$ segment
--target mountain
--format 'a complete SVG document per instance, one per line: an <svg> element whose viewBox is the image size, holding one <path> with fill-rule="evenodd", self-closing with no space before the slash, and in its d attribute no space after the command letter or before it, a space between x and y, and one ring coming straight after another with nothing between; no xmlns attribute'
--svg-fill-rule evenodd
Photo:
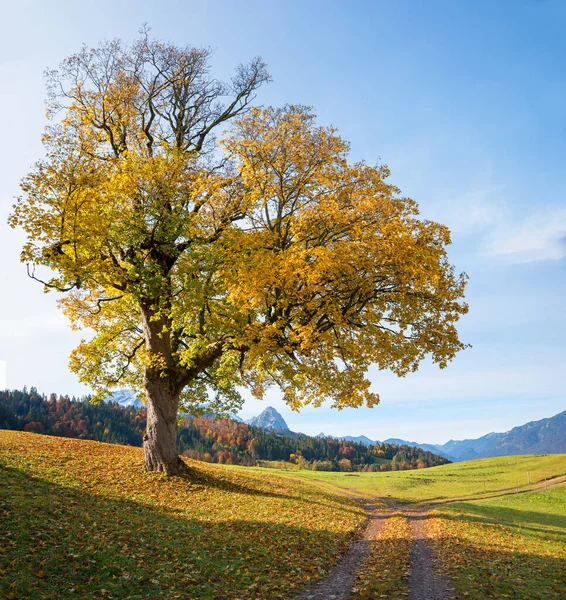
<svg viewBox="0 0 566 600"><path fill-rule="evenodd" d="M505 433L490 433L476 439L452 440L442 445L422 444L391 438L384 441L388 443L417 447L441 455L453 461L460 461L500 456L528 454L543 454L566 453L566 410L554 416L516 427Z"/></svg>
<svg viewBox="0 0 566 600"><path fill-rule="evenodd" d="M438 446L443 452L452 456L452 460L460 461L465 460L471 460L475 458L483 458L493 456L492 450L500 439L507 435L506 433L493 433L493 432L476 439L455 440L451 440L444 445Z"/></svg>
<svg viewBox="0 0 566 600"><path fill-rule="evenodd" d="M378 440L373 440L364 435L354 436L342 436L340 437L328 436L321 432L316 437L326 438L329 437L342 441L348 441L356 443L361 443L367 446L383 443L400 446L404 445L415 448L419 448L424 450L441 456L445 458L450 458L446 453L441 450L441 446L430 444L420 444L415 442L411 442L398 438L389 438L381 442Z"/></svg>
<svg viewBox="0 0 566 600"><path fill-rule="evenodd" d="M288 432L290 431L283 417L272 407L268 407L263 410L261 414L247 421L249 425L269 430L284 431Z"/></svg>
<svg viewBox="0 0 566 600"><path fill-rule="evenodd" d="M323 438L332 438L341 441L347 441L356 443L360 443L369 446L374 445L379 442L372 440L366 436L362 435L358 436L333 436L327 435L322 432L314 437Z"/></svg>
<svg viewBox="0 0 566 600"><path fill-rule="evenodd" d="M528 424L513 429L502 437L498 439L494 447L494 451L500 452L504 455L523 453L524 448L528 448L530 453L566 453L566 410L553 417L527 423Z"/></svg>
<svg viewBox="0 0 566 600"><path fill-rule="evenodd" d="M379 442L373 440L363 435L359 436L344 436L336 438L341 441L348 441L356 443L361 443L365 445L370 446Z"/></svg>
<svg viewBox="0 0 566 600"><path fill-rule="evenodd" d="M105 402L115 402L124 407L144 408L145 406L139 399L134 391L126 389L122 389L113 392L105 398ZM228 413L228 417L232 420L238 422L244 422L237 414ZM180 416L191 416L181 412ZM204 413L208 416L213 416L213 413Z"/></svg>
<svg viewBox="0 0 566 600"><path fill-rule="evenodd" d="M132 406L136 408L142 408L143 404L136 395L135 391L124 389L113 391L105 400L108 402L112 401L118 403L120 406L125 407Z"/></svg>
<svg viewBox="0 0 566 600"><path fill-rule="evenodd" d="M516 427L506 433L490 433L477 439L451 440L444 444L417 443L397 438L387 438L384 443L417 448L439 455L452 461L460 461L499 456L526 454L566 453L566 410L554 416ZM272 407L267 407L261 414L247 421L249 425L293 436L298 434L291 432L283 417ZM116 402L124 407L142 408L143 404L132 390L116 390L106 400ZM335 437L336 440L360 443L369 446L379 442L363 435ZM332 437L321 433L315 437L323 438ZM231 414L232 419L241 422L240 418Z"/></svg>
<svg viewBox="0 0 566 600"><path fill-rule="evenodd" d="M515 428L505 433L491 433L476 440L451 441L442 446L458 460L466 460L478 458L524 454L566 453L566 410L554 416L537 421L530 422L524 425Z"/></svg>
<svg viewBox="0 0 566 600"><path fill-rule="evenodd" d="M398 445L405 445L411 447L420 448L427 451L440 455L451 460L455 460L450 457L444 447L440 445L431 444L423 443L422 444L414 442L404 440L397 438L389 438L384 441L386 443Z"/></svg>

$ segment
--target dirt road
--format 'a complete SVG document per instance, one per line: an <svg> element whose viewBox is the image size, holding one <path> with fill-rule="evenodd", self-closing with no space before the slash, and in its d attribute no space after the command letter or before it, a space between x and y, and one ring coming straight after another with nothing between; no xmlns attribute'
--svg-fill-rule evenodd
<svg viewBox="0 0 566 600"><path fill-rule="evenodd" d="M391 515L401 513L409 520L413 544L411 555L411 567L409 577L409 600L457 600L449 579L435 563L431 550L430 535L427 526L428 514L437 507L448 504L499 497L511 494L538 491L566 484L566 475L531 485L504 490L498 492L454 499L426 504L404 505L397 504L391 498L375 498L379 503L380 509L366 500L359 500L368 512L368 523L361 538L352 545L329 574L295 600L347 600L351 598L357 575L364 567L364 563L369 553L372 541L377 539L384 523ZM350 495L355 497L355 490L344 490Z"/></svg>

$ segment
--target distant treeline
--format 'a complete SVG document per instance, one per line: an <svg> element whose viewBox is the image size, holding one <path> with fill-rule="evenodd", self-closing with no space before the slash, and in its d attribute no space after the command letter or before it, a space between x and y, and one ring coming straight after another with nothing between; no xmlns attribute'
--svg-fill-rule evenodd
<svg viewBox="0 0 566 600"><path fill-rule="evenodd" d="M446 464L448 460L417 448L382 443L371 446L328 438L312 437L301 434L279 434L229 419L216 419L212 417L186 417L179 430L177 441L178 451L193 459L226 464L256 465L266 461L293 463L301 468L335 471L379 471L414 469ZM122 406L114 402L91 404L88 397L76 399L52 394L48 397L39 394L35 388L28 390L0 392L0 429L20 430L44 434L136 446L141 446L146 423L146 410Z"/></svg>
<svg viewBox="0 0 566 600"><path fill-rule="evenodd" d="M23 391L16 390L0 392L0 428L7 429L21 430L57 436L93 440L104 442L136 446L141 446L143 433L146 427L146 412L129 407L125 408L114 402L97 404L91 404L87 397L78 399L74 397L52 395L48 397L41 395L32 387L28 393L25 387Z"/></svg>

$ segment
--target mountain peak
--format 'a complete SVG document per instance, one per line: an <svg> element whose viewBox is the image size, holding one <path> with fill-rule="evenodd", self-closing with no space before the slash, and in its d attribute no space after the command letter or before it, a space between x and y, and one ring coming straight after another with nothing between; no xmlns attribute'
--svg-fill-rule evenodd
<svg viewBox="0 0 566 600"><path fill-rule="evenodd" d="M143 404L134 391L126 389L120 389L116 390L106 397L105 401L110 402L114 402L118 403L121 407L127 407L131 406L135 408L142 408Z"/></svg>
<svg viewBox="0 0 566 600"><path fill-rule="evenodd" d="M265 429L278 430L284 430L288 431L289 429L285 421L275 408L269 406L263 410L261 414L247 421L249 425Z"/></svg>

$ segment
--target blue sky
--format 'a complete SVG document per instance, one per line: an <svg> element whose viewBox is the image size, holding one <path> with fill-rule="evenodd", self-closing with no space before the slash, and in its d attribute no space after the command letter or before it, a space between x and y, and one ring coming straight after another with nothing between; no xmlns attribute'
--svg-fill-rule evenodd
<svg viewBox="0 0 566 600"><path fill-rule="evenodd" d="M309 433L362 434L379 439L393 437L432 442L483 435L554 414L566 408L566 303L566 3L562 1L522 0L490 2L285 0L164 2L21 0L17 3L3 1L0 29L0 112L2 119L0 154L0 262L3 286L0 295L0 387L36 386L40 391L76 394L87 392L67 370L67 356L81 335L70 331L56 308L56 298L27 277L18 257L23 238L5 225L20 179L43 151L39 140L44 124L43 69L54 66L85 43L91 46L106 38L134 39L141 24L147 22L156 38L214 48L214 75L229 79L236 64L261 54L274 79L257 97L262 104L302 103L314 106L321 124L333 124L352 145L352 158L389 164L393 182L420 204L422 215L448 224L454 233L450 256L457 269L471 276L467 296L471 309L460 325L461 339L473 345L443 371L425 363L419 372L401 380L385 372L371 371L371 381L383 400L377 408L335 412L326 407L291 413L273 390L263 404L248 400L241 415L248 418L270 403L283 414L291 428Z"/></svg>

